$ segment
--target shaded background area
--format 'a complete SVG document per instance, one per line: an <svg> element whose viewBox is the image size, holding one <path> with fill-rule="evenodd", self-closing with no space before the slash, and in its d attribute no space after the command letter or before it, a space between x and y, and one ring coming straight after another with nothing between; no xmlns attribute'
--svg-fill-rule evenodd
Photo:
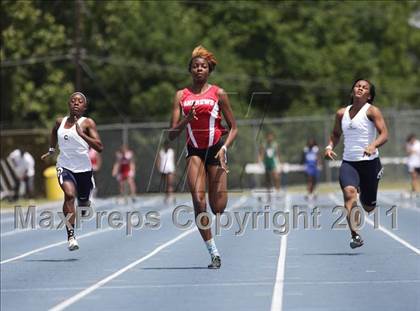
<svg viewBox="0 0 420 311"><path fill-rule="evenodd" d="M230 190L238 190L264 186L264 175L245 174L245 164L257 162L259 145L263 143L268 132L273 132L276 140L279 144L281 162L300 164L303 149L308 139L312 137L316 139L321 148L326 144L333 124L334 116L316 117L301 117L250 119L238 120L239 132L238 138L228 152L230 170L228 186ZM111 175L116 150L120 147L123 142L127 142L135 153L136 169L136 180L139 193L164 192L163 182L155 164L155 159L167 135L166 123L130 123L106 125L99 125L98 129L105 146L102 156L103 162L101 170L97 174L96 182L98 187L98 195L103 197L118 194L118 183ZM27 149L36 159L36 189L39 196L45 192L42 171L47 167L55 164L55 158L46 163L38 160L48 146L48 130L9 130L1 132L2 143L1 158L5 158L13 149L18 144L24 145ZM380 149L380 158L405 157L405 139L411 133L420 133L420 109L409 111L395 111L384 115L389 129L389 142ZM170 144L175 152L177 165L176 176L176 191L181 192L188 191L185 181L185 132ZM406 166L402 164L386 164L383 180L387 182L406 181L408 177ZM305 183L305 177L303 172L282 173L283 187ZM327 161L324 161L320 177L320 182L334 182L338 180L338 168L329 168ZM336 148L337 154L341 155L343 147L342 142Z"/></svg>
<svg viewBox="0 0 420 311"><path fill-rule="evenodd" d="M387 157L404 157L404 141L409 132L419 134L420 82L420 3L413 1L286 1L279 2L251 1L209 2L205 1L8 1L1 1L0 23L2 40L0 51L1 107L1 159L5 158L14 148L23 147L36 158L36 188L38 195L43 193L42 171L47 165L37 160L48 147L49 131L56 117L66 114L68 97L75 89L84 92L89 100L87 115L95 119L105 146L103 166L98 179L100 196L116 194L118 184L110 175L116 149L126 141L135 152L137 165L136 181L141 192L161 190L162 183L153 166L156 153L161 143L162 133L168 126L175 91L191 83L187 66L193 47L202 44L217 55L218 64L209 82L218 84L228 92L235 116L240 122L240 133L235 145L229 151L231 170L229 185L230 189L261 185L261 178L244 175L244 165L256 161L258 147L267 131L273 131L280 146L282 161L296 164L300 161L302 149L309 137L315 137L320 145L324 145L332 125L334 111L348 104L350 88L354 79L361 77L371 80L377 87L376 103L385 114L390 130L390 140L382 149L381 155ZM177 190L184 191L183 176L185 163L183 153L184 141L182 137L173 143L180 165L177 175ZM405 179L406 173L404 165L391 166L384 178ZM304 182L303 173L292 173L282 180L289 185ZM321 181L335 180L336 173L332 170L322 174Z"/></svg>
<svg viewBox="0 0 420 311"><path fill-rule="evenodd" d="M295 115L324 115L347 103L351 85L355 78L363 77L372 80L378 88L377 102L382 108L405 109L420 106L420 29L416 28L416 15L419 11L419 1L290 1L274 2L252 1L229 1L217 2L194 1L2 1L1 6L1 118L2 128L26 128L34 126L50 126L56 116L66 112L66 102L70 93L76 89L85 92L90 100L89 114L99 122L156 121L169 120L171 102L176 90L188 84L190 80L187 68L192 49L200 43L215 53L219 62L210 82L219 84L227 91L235 94L230 97L237 118L243 118L247 112L250 99L254 92L269 92L264 96L254 96L252 113L257 115L268 108L277 117Z"/></svg>

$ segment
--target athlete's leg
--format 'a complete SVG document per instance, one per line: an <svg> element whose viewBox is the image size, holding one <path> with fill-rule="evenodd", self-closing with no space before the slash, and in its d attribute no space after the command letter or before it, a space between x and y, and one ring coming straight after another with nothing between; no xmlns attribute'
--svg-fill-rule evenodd
<svg viewBox="0 0 420 311"><path fill-rule="evenodd" d="M222 214L226 207L228 198L227 193L227 174L220 166L216 165L208 165L207 167L208 177L207 175L208 181L209 202L213 213L216 214Z"/></svg>
<svg viewBox="0 0 420 311"><path fill-rule="evenodd" d="M130 191L131 196L135 196L136 194L136 185L134 179L134 177L130 176L129 176L127 180L129 185Z"/></svg>
<svg viewBox="0 0 420 311"><path fill-rule="evenodd" d="M120 179L119 182L119 184L120 196L123 197L125 192L125 181L124 179Z"/></svg>
<svg viewBox="0 0 420 311"><path fill-rule="evenodd" d="M193 204L196 218L200 213L206 212L206 200L205 196L206 182L206 174L203 160L197 156L190 156L187 160L187 181L192 197ZM204 241L212 239L211 229L198 229ZM209 224L209 220L207 216L201 218L201 224L206 227Z"/></svg>
<svg viewBox="0 0 420 311"><path fill-rule="evenodd" d="M165 175L166 183L166 196L168 201L172 199L173 189L173 183L174 175L173 173L169 173Z"/></svg>
<svg viewBox="0 0 420 311"><path fill-rule="evenodd" d="M77 192L78 206L81 210L81 215L86 217L86 214L91 215L91 208L90 210L91 203L90 199L94 188L93 172L85 172L83 173L78 173L74 174L77 182Z"/></svg>
<svg viewBox="0 0 420 311"><path fill-rule="evenodd" d="M64 194L63 212L66 219L68 215L71 214L68 221L68 224L66 224L67 238L69 240L74 237L75 219L76 215L75 200L77 195L76 191L76 187L73 181L67 180L60 183L61 189L63 190Z"/></svg>
<svg viewBox="0 0 420 311"><path fill-rule="evenodd" d="M280 175L277 171L275 167L271 172L271 178L274 182L275 189L278 191L280 190Z"/></svg>
<svg viewBox="0 0 420 311"><path fill-rule="evenodd" d="M414 193L418 192L418 188L417 179L418 175L416 171L416 169L414 169L410 172L411 180L411 189L413 190L410 190Z"/></svg>
<svg viewBox="0 0 420 311"><path fill-rule="evenodd" d="M265 169L265 180L267 195L267 201L270 202L271 200L271 196L272 180L272 176L271 171L267 166Z"/></svg>
<svg viewBox="0 0 420 311"><path fill-rule="evenodd" d="M64 181L60 185L64 193L64 200L63 209L64 215L67 219L67 215L71 214L68 221L68 225L66 222L66 227L68 243L68 248L70 251L77 250L79 246L76 240L74 230L75 226L76 210L75 206L76 192L76 188L75 184L71 181Z"/></svg>
<svg viewBox="0 0 420 311"><path fill-rule="evenodd" d="M77 182L74 173L58 166L57 171L57 175L60 186L64 193L64 197L63 210L64 215L68 220L66 223L66 227L69 246L68 247L70 251L79 249L79 247L74 235L74 229L76 214L75 204L75 200L77 196Z"/></svg>
<svg viewBox="0 0 420 311"><path fill-rule="evenodd" d="M226 208L227 202L227 173L218 165L207 164L207 174L209 197L209 202L211 209L214 214L222 214ZM216 246L215 240L210 235L210 239L206 239L205 242L208 251L211 257L211 262L208 268L215 269L220 268L221 264L221 260L219 252Z"/></svg>
<svg viewBox="0 0 420 311"><path fill-rule="evenodd" d="M314 178L313 176L308 174L307 177L307 190L309 194L312 194L314 189Z"/></svg>
<svg viewBox="0 0 420 311"><path fill-rule="evenodd" d="M353 236L357 235L356 228L356 224L355 224L351 221L352 219L351 214L352 216L352 210L357 207L357 189L353 186L348 186L342 189L344 200L344 205L346 209L347 213L347 222L348 222L351 234ZM356 215L355 219L359 219L359 215Z"/></svg>
<svg viewBox="0 0 420 311"><path fill-rule="evenodd" d="M369 213L375 209L377 201L377 195L379 182L382 176L383 172L382 166L380 162L379 158L373 160L365 162L363 169L360 173L360 200L365 211Z"/></svg>
<svg viewBox="0 0 420 311"><path fill-rule="evenodd" d="M344 201L344 205L347 212L347 220L352 237L353 239L358 235L356 231L356 224L352 223L351 219L356 219L357 224L360 219L360 214L356 211L355 217L351 217L353 208L357 207L357 188L360 184L360 178L359 173L357 169L357 164L344 161L341 166L339 175L340 185L342 189ZM363 242L359 245L361 246Z"/></svg>
<svg viewBox="0 0 420 311"><path fill-rule="evenodd" d="M266 169L265 174L265 185L267 189L268 192L270 190L272 186L272 182L271 171L270 171Z"/></svg>
<svg viewBox="0 0 420 311"><path fill-rule="evenodd" d="M166 178L167 178L166 182L167 192L170 194L174 193L173 192L173 186L174 174L172 173L168 173L170 174L167 174Z"/></svg>

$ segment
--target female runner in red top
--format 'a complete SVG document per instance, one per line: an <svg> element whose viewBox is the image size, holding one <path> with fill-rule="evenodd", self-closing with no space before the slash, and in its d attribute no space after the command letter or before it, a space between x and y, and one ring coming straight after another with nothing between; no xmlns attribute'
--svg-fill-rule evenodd
<svg viewBox="0 0 420 311"><path fill-rule="evenodd" d="M127 145L122 145L120 149L116 153L116 159L113 168L112 172L112 176L117 178L120 188L120 194L124 201L128 201L125 198L125 183L127 182L129 186L130 190L131 199L134 203L136 194L135 173L135 169L134 152L129 149Z"/></svg>
<svg viewBox="0 0 420 311"><path fill-rule="evenodd" d="M224 90L208 83L208 77L215 67L217 62L213 54L200 45L193 50L189 66L189 71L192 77L192 85L177 92L174 100L169 138L172 140L176 138L184 128L187 128L187 175L188 185L191 192L196 218L200 213L206 212L206 179L208 184L208 196L211 209L214 214L223 213L227 204L227 173L229 172L227 164L227 150L234 140L237 134L237 128L228 97ZM211 263L208 267L214 269L220 268L221 264L220 254L217 249L210 229L202 229L198 226L200 233L206 245L211 257ZM221 138L225 131L221 124L222 113L230 129L225 142ZM204 226L208 226L209 220L206 216L201 218L200 223Z"/></svg>

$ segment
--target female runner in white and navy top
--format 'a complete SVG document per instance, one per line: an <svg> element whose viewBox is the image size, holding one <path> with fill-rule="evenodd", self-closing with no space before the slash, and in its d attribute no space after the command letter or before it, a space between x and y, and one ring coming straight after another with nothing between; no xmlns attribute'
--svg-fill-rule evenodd
<svg viewBox="0 0 420 311"><path fill-rule="evenodd" d="M71 95L68 103L69 109L69 116L57 119L51 133L51 139L49 151L40 158L43 160L53 154L58 143L60 153L57 160L57 172L59 183L64 193L64 198L63 211L65 216L72 213L66 226L68 239L68 246L69 250L77 250L79 247L74 234L74 227L76 214L75 203L77 197L79 207L89 207L91 191L94 187L92 172L92 165L89 156L89 147L93 148L98 152L102 152L103 146L97 131L95 122L91 119L83 116L87 106L87 99L81 92L76 92Z"/></svg>
<svg viewBox="0 0 420 311"><path fill-rule="evenodd" d="M353 85L351 93L351 104L344 108L339 109L336 114L335 126L329 141L329 145L325 148L325 157L328 159L333 159L337 156L332 150L338 143L342 133L344 137L344 149L343 160L340 170L339 179L344 198L345 206L348 215L347 219L350 229L352 237L350 244L352 248L363 246L363 241L360 236L356 231L361 215L356 213L356 224L351 221L352 209L357 206L357 193L360 192L360 200L365 211L370 212L374 210L376 203L378 184L383 172L379 157L378 147L386 143L388 136L388 131L382 114L378 108L372 105L375 95L375 89L373 84L367 80L359 79Z"/></svg>
<svg viewBox="0 0 420 311"><path fill-rule="evenodd" d="M177 92L173 104L171 127L169 138L172 140L178 136L183 129L187 127L187 179L192 198L196 216L206 211L206 181L208 181L208 197L211 209L214 214L222 214L227 206L227 150L234 140L237 134L237 128L228 97L224 90L208 83L208 78L217 63L212 53L199 46L194 49L189 65L189 71L192 77L192 85ZM210 229L203 229L209 223L209 217L201 217L201 225L197 223L201 235L211 256L211 263L208 268L220 268L221 264L220 255L217 249ZM223 143L222 136L227 131L221 126L222 113L229 128L227 139Z"/></svg>

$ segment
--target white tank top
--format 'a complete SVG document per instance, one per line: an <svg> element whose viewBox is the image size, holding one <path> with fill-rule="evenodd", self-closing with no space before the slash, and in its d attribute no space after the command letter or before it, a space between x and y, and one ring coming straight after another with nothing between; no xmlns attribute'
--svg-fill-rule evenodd
<svg viewBox="0 0 420 311"><path fill-rule="evenodd" d="M175 170L175 166L174 153L173 149L169 148L165 153L165 149L160 150L159 155L160 159L159 163L160 163L159 171L164 174L166 174L173 173Z"/></svg>
<svg viewBox="0 0 420 311"><path fill-rule="evenodd" d="M414 144L407 144L407 149L412 152L410 153L412 154L408 155L407 161L407 165L411 168L416 168L420 167L420 141L416 139L413 143Z"/></svg>
<svg viewBox="0 0 420 311"><path fill-rule="evenodd" d="M351 120L349 112L351 105L347 106L341 122L342 130L344 138L344 149L343 160L350 161L356 161L371 160L376 158L380 155L377 148L371 156L364 155L364 149L376 139L376 128L374 124L367 116L367 110L372 106L367 102Z"/></svg>
<svg viewBox="0 0 420 311"><path fill-rule="evenodd" d="M75 125L68 129L64 128L64 126L68 117L64 117L57 132L58 144L60 151L57 161L57 167L62 167L67 169L75 173L90 171L92 170L92 165L89 156L89 146L87 142L81 137L77 133ZM82 117L76 122L81 126L82 122L87 118Z"/></svg>

